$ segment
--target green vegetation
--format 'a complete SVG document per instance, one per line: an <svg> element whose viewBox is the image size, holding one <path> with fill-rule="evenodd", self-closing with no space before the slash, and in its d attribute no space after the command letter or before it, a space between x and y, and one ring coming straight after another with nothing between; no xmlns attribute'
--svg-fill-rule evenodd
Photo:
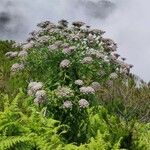
<svg viewBox="0 0 150 150"><path fill-rule="evenodd" d="M17 45L10 41L0 41L0 132L0 150L122 150L150 150L150 87L142 81L137 82L134 75L129 72L131 66L122 61L118 61L118 57L114 52L115 43L110 40L102 39L102 31L96 30L83 29L79 27L68 28L63 23L66 21L61 21L58 26L48 22L44 22L40 24L41 30L33 33L26 44Z"/></svg>

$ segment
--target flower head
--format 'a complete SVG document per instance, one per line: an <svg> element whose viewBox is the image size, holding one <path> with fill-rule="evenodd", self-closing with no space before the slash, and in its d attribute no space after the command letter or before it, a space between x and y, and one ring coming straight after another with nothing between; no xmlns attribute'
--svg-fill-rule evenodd
<svg viewBox="0 0 150 150"><path fill-rule="evenodd" d="M28 89L30 89L38 83L36 82L30 82L28 86Z"/></svg>
<svg viewBox="0 0 150 150"><path fill-rule="evenodd" d="M79 106L82 108L87 108L89 106L89 102L87 100L83 99L82 99L80 100L79 101Z"/></svg>
<svg viewBox="0 0 150 150"><path fill-rule="evenodd" d="M73 45L72 47L68 47L64 48L62 52L65 54L69 55L75 51L75 47Z"/></svg>
<svg viewBox="0 0 150 150"><path fill-rule="evenodd" d="M54 44L52 46L51 44L48 48L49 52L57 52L58 50L58 46Z"/></svg>
<svg viewBox="0 0 150 150"><path fill-rule="evenodd" d="M72 25L79 28L83 26L84 25L86 24L84 22L76 21L77 22L73 22Z"/></svg>
<svg viewBox="0 0 150 150"><path fill-rule="evenodd" d="M65 101L63 104L63 108L70 108L71 109L73 104L72 103L71 101Z"/></svg>
<svg viewBox="0 0 150 150"><path fill-rule="evenodd" d="M15 52L9 51L11 52L8 52L4 55L10 58L14 58L17 57L18 53L19 52Z"/></svg>
<svg viewBox="0 0 150 150"><path fill-rule="evenodd" d="M59 86L56 91L56 95L60 98L66 97L65 98L69 97L74 96L74 94L72 90L68 87L61 87Z"/></svg>
<svg viewBox="0 0 150 150"><path fill-rule="evenodd" d="M63 68L69 68L71 63L69 60L66 59L64 60L60 63L60 67Z"/></svg>
<svg viewBox="0 0 150 150"><path fill-rule="evenodd" d="M100 89L101 85L97 82L93 82L91 85L94 90L97 91Z"/></svg>
<svg viewBox="0 0 150 150"><path fill-rule="evenodd" d="M46 28L46 26L47 26L52 23L49 21L44 21L36 25L41 28Z"/></svg>
<svg viewBox="0 0 150 150"><path fill-rule="evenodd" d="M106 32L99 29L93 29L89 31L91 34L96 34L100 35L105 33Z"/></svg>
<svg viewBox="0 0 150 150"><path fill-rule="evenodd" d="M45 98L46 96L46 91L44 90L40 90L36 92L35 96L38 98Z"/></svg>
<svg viewBox="0 0 150 150"><path fill-rule="evenodd" d="M93 62L93 58L91 57L85 57L82 61L83 64L91 64Z"/></svg>
<svg viewBox="0 0 150 150"><path fill-rule="evenodd" d="M34 96L35 95L37 91L41 90L43 87L43 83L41 82L30 82L28 86L28 95ZM40 93L41 93L41 92L40 91ZM44 93L44 92L43 91L43 93Z"/></svg>
<svg viewBox="0 0 150 150"><path fill-rule="evenodd" d="M23 50L19 52L18 57L25 58L28 54L29 53L25 50Z"/></svg>
<svg viewBox="0 0 150 150"><path fill-rule="evenodd" d="M70 55L71 53L71 49L70 51L69 47L65 48L61 51L65 54Z"/></svg>
<svg viewBox="0 0 150 150"><path fill-rule="evenodd" d="M82 87L80 88L80 92L84 94L94 94L95 92L95 90L90 86L86 86L88 87Z"/></svg>
<svg viewBox="0 0 150 150"><path fill-rule="evenodd" d="M11 70L12 72L16 72L20 71L24 69L24 65L22 64L16 63L12 65Z"/></svg>
<svg viewBox="0 0 150 150"><path fill-rule="evenodd" d="M63 19L57 22L59 23L59 24L65 27L69 26L68 25L68 21Z"/></svg>
<svg viewBox="0 0 150 150"><path fill-rule="evenodd" d="M23 44L22 43L14 42L16 43L12 44L12 47L15 48L19 47Z"/></svg>
<svg viewBox="0 0 150 150"><path fill-rule="evenodd" d="M81 80L79 79L75 81L75 84L81 86L85 83Z"/></svg>
<svg viewBox="0 0 150 150"><path fill-rule="evenodd" d="M37 91L42 89L43 85L41 82L37 82L31 89L34 91Z"/></svg>
<svg viewBox="0 0 150 150"><path fill-rule="evenodd" d="M86 52L87 55L90 56L95 56L97 58L104 58L105 56L101 51L97 50L90 48L92 49L88 49Z"/></svg>
<svg viewBox="0 0 150 150"><path fill-rule="evenodd" d="M105 56L102 52L96 51L96 58L99 58L104 59L105 57Z"/></svg>
<svg viewBox="0 0 150 150"><path fill-rule="evenodd" d="M87 48L86 54L89 56L95 56L96 54L96 50L95 50L92 48L88 49Z"/></svg>
<svg viewBox="0 0 150 150"><path fill-rule="evenodd" d="M118 77L117 73L113 72L115 73L111 73L110 76L111 79L117 79Z"/></svg>
<svg viewBox="0 0 150 150"><path fill-rule="evenodd" d="M45 43L49 41L49 36L44 35L44 36L39 37L37 40L39 43Z"/></svg>
<svg viewBox="0 0 150 150"><path fill-rule="evenodd" d="M25 50L27 50L33 47L34 43L32 42L28 42L30 43L26 43L22 45L22 49Z"/></svg>

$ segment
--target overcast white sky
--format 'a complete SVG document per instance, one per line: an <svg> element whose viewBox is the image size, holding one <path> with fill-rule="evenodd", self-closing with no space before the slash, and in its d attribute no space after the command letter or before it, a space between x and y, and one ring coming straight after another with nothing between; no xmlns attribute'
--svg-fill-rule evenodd
<svg viewBox="0 0 150 150"><path fill-rule="evenodd" d="M9 37L9 34L2 35L0 30L0 37L10 38L22 40L26 35L26 33L32 30L38 22L45 19L49 19L53 21L56 21L62 18L68 19L69 21L78 20L82 20L86 22L94 27L99 27L103 29L107 32L105 36L109 37L115 40L118 44L118 51L122 56L126 57L128 62L134 65L133 72L148 82L150 79L150 71L149 67L150 63L150 12L149 5L150 7L150 0L110 0L116 3L117 7L115 11L108 17L104 20L92 17L85 13L82 7L75 7L75 3L81 0L37 0L33 1L29 0L0 0L1 3L0 8L0 12L4 11L8 11L15 14L22 16L17 22L23 22L22 27L24 27L23 31L20 30L18 35L17 32ZM13 6L6 8L5 4L9 1L12 1ZM15 26L15 22L12 22L13 26ZM13 7L13 10L9 9ZM99 0L92 0L97 1Z"/></svg>

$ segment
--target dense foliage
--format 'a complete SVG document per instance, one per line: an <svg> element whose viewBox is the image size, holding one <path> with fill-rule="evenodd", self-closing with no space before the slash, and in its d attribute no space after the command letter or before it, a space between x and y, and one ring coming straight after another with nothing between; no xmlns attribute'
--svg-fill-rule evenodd
<svg viewBox="0 0 150 150"><path fill-rule="evenodd" d="M11 41L0 41L0 132L0 150L55 150L119 150L123 149L134 150L149 150L150 148L150 93L150 87L142 81L136 81L135 76L130 73L131 66L122 61L118 60L119 55L114 52L116 48L116 44L109 39L102 38L103 31L99 30L90 30L89 27L85 28L80 28L82 22L73 22L74 27L67 28L67 22L63 19L57 26L49 22L44 22L38 25L42 29L32 32L26 43L18 44Z"/></svg>

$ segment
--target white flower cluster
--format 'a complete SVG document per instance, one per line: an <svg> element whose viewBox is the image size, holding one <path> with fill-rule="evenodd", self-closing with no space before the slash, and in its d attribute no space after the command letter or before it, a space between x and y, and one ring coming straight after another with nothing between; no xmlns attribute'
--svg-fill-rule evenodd
<svg viewBox="0 0 150 150"><path fill-rule="evenodd" d="M21 64L17 63L16 63L12 65L11 70L12 73L15 73L24 69L24 64L19 63Z"/></svg>
<svg viewBox="0 0 150 150"><path fill-rule="evenodd" d="M65 101L63 104L63 108L67 108L71 109L73 104L72 103L71 101Z"/></svg>
<svg viewBox="0 0 150 150"><path fill-rule="evenodd" d="M65 54L70 55L72 52L68 47L66 48L65 48L61 51Z"/></svg>
<svg viewBox="0 0 150 150"><path fill-rule="evenodd" d="M93 58L91 57L85 57L82 61L83 64L91 64L93 62Z"/></svg>
<svg viewBox="0 0 150 150"><path fill-rule="evenodd" d="M14 52L11 51L6 53L5 56L7 56L9 58L13 58L17 57L17 56L21 58L25 58L28 54L26 50L23 50L19 52L16 51Z"/></svg>
<svg viewBox="0 0 150 150"><path fill-rule="evenodd" d="M26 58L28 54L29 53L25 50L23 50L18 53L18 57L22 58Z"/></svg>
<svg viewBox="0 0 150 150"><path fill-rule="evenodd" d="M22 43L15 42L12 46L14 48L21 47L22 45Z"/></svg>
<svg viewBox="0 0 150 150"><path fill-rule="evenodd" d="M99 29L91 29L89 32L92 34L101 35L105 33L106 32Z"/></svg>
<svg viewBox="0 0 150 150"><path fill-rule="evenodd" d="M82 108L88 108L89 106L89 102L85 99L80 99L78 103L79 103L79 107ZM66 100L68 101L64 101L63 106L63 108L72 109L73 104L71 103L73 102Z"/></svg>
<svg viewBox="0 0 150 150"><path fill-rule="evenodd" d="M85 26L85 23L80 21L76 21L72 23L73 26L79 28L83 26L84 24Z"/></svg>
<svg viewBox="0 0 150 150"><path fill-rule="evenodd" d="M61 34L62 32L62 30L58 28L54 28L49 32L56 34Z"/></svg>
<svg viewBox="0 0 150 150"><path fill-rule="evenodd" d="M114 60L115 63L121 66L122 69L125 69L126 67L128 74L130 71L130 70L133 66L133 65L125 63L124 61L118 60Z"/></svg>
<svg viewBox="0 0 150 150"><path fill-rule="evenodd" d="M110 61L109 57L107 55L103 58L104 62L109 63Z"/></svg>
<svg viewBox="0 0 150 150"><path fill-rule="evenodd" d="M81 108L85 108L89 107L89 102L86 100L85 99L81 99L80 101L79 99L79 105Z"/></svg>
<svg viewBox="0 0 150 150"><path fill-rule="evenodd" d="M44 90L41 90L37 91L35 95L37 97L34 99L34 103L39 104L41 104L45 102L46 100L46 91Z"/></svg>
<svg viewBox="0 0 150 150"><path fill-rule="evenodd" d="M96 91L98 91L99 90L101 86L100 83L96 82L93 82L91 85L92 88Z"/></svg>
<svg viewBox="0 0 150 150"><path fill-rule="evenodd" d="M86 86L88 87L82 87L80 88L80 92L83 94L94 94L95 92L95 90L90 86Z"/></svg>
<svg viewBox="0 0 150 150"><path fill-rule="evenodd" d="M68 25L68 21L63 19L59 21L58 20L58 24L63 27L67 27Z"/></svg>
<svg viewBox="0 0 150 150"><path fill-rule="evenodd" d="M90 33L87 38L87 41L88 39L89 43L93 43L100 44L101 40L101 36L94 33L93 35L90 31Z"/></svg>
<svg viewBox="0 0 150 150"><path fill-rule="evenodd" d="M111 60L116 60L117 58L115 55L111 54L108 56L110 59Z"/></svg>
<svg viewBox="0 0 150 150"><path fill-rule="evenodd" d="M31 35L32 36L28 38L36 40L39 39L37 38L44 35L44 29L41 29L37 31L36 30L30 33Z"/></svg>
<svg viewBox="0 0 150 150"><path fill-rule="evenodd" d="M78 103L80 108L88 108L89 106L89 102L85 99L80 99ZM64 101L63 106L63 108L72 109L73 104L71 103L73 102L66 100L68 101Z"/></svg>
<svg viewBox="0 0 150 150"><path fill-rule="evenodd" d="M22 48L22 50L27 50L33 47L34 46L34 42L27 42L29 43L25 43L21 46Z"/></svg>
<svg viewBox="0 0 150 150"><path fill-rule="evenodd" d="M50 33L51 31L52 30L57 27L56 26L56 25L52 23L51 22L48 26L47 25L45 29Z"/></svg>
<svg viewBox="0 0 150 150"><path fill-rule="evenodd" d="M63 53L68 55L72 54L75 50L76 49L73 45L72 47L67 47L62 50Z"/></svg>
<svg viewBox="0 0 150 150"><path fill-rule="evenodd" d="M28 86L28 95L33 96L35 95L38 90L42 90L43 86L43 83L41 82L30 82Z"/></svg>
<svg viewBox="0 0 150 150"><path fill-rule="evenodd" d="M66 97L64 98L66 98L74 96L74 94L73 90L72 90L68 87L63 87L59 86L56 90L56 95L60 98Z"/></svg>
<svg viewBox="0 0 150 150"><path fill-rule="evenodd" d="M105 58L105 54L101 52L97 51L96 54L96 58L99 58L104 59Z"/></svg>
<svg viewBox="0 0 150 150"><path fill-rule="evenodd" d="M8 52L4 55L7 56L9 58L14 58L18 56L18 52L17 51L13 52L12 51Z"/></svg>
<svg viewBox="0 0 150 150"><path fill-rule="evenodd" d="M126 68L121 68L120 71L120 73L122 73L126 75L127 73L128 75L128 69Z"/></svg>
<svg viewBox="0 0 150 150"><path fill-rule="evenodd" d="M49 21L44 21L36 25L39 26L37 27L44 28L50 24L52 23Z"/></svg>
<svg viewBox="0 0 150 150"><path fill-rule="evenodd" d="M58 50L59 50L57 45L53 44L54 45L50 45L48 48L49 52L53 53L54 52L58 52Z"/></svg>
<svg viewBox="0 0 150 150"><path fill-rule="evenodd" d="M87 38L88 41L93 42L94 42L95 38L92 34L89 34Z"/></svg>
<svg viewBox="0 0 150 150"><path fill-rule="evenodd" d="M87 48L86 55L91 56L95 56L96 54L96 50L92 48Z"/></svg>
<svg viewBox="0 0 150 150"><path fill-rule="evenodd" d="M41 89L43 88L43 83L41 82L30 82L28 86L28 95L33 96L35 96L34 102L37 104L41 104L45 102L46 100L46 91Z"/></svg>
<svg viewBox="0 0 150 150"><path fill-rule="evenodd" d="M45 43L49 41L50 37L46 35L42 36L37 39L37 42L41 43Z"/></svg>
<svg viewBox="0 0 150 150"><path fill-rule="evenodd" d="M97 50L90 48L92 49L89 49L86 51L86 55L91 56L95 56L97 58L102 58L102 60L105 56L104 53L100 52L102 51Z"/></svg>
<svg viewBox="0 0 150 150"><path fill-rule="evenodd" d="M51 46L50 44L48 48L49 52L53 53L54 52L58 52L59 51L59 47L60 49L63 43L62 41L57 41L53 44Z"/></svg>
<svg viewBox="0 0 150 150"><path fill-rule="evenodd" d="M102 38L102 41L108 50L112 52L116 51L117 47L117 45L112 39L106 38Z"/></svg>
<svg viewBox="0 0 150 150"><path fill-rule="evenodd" d="M66 59L64 60L60 63L60 68L64 68L62 69L69 68L71 64L71 62L69 60Z"/></svg>
<svg viewBox="0 0 150 150"><path fill-rule="evenodd" d="M113 72L115 73L111 73L109 77L111 78L109 79L117 79L118 77L117 73Z"/></svg>
<svg viewBox="0 0 150 150"><path fill-rule="evenodd" d="M78 85L81 86L85 83L81 80L79 79L74 82L77 86Z"/></svg>
<svg viewBox="0 0 150 150"><path fill-rule="evenodd" d="M41 98L46 96L46 91L44 90L41 90L37 91L35 95L37 98Z"/></svg>

